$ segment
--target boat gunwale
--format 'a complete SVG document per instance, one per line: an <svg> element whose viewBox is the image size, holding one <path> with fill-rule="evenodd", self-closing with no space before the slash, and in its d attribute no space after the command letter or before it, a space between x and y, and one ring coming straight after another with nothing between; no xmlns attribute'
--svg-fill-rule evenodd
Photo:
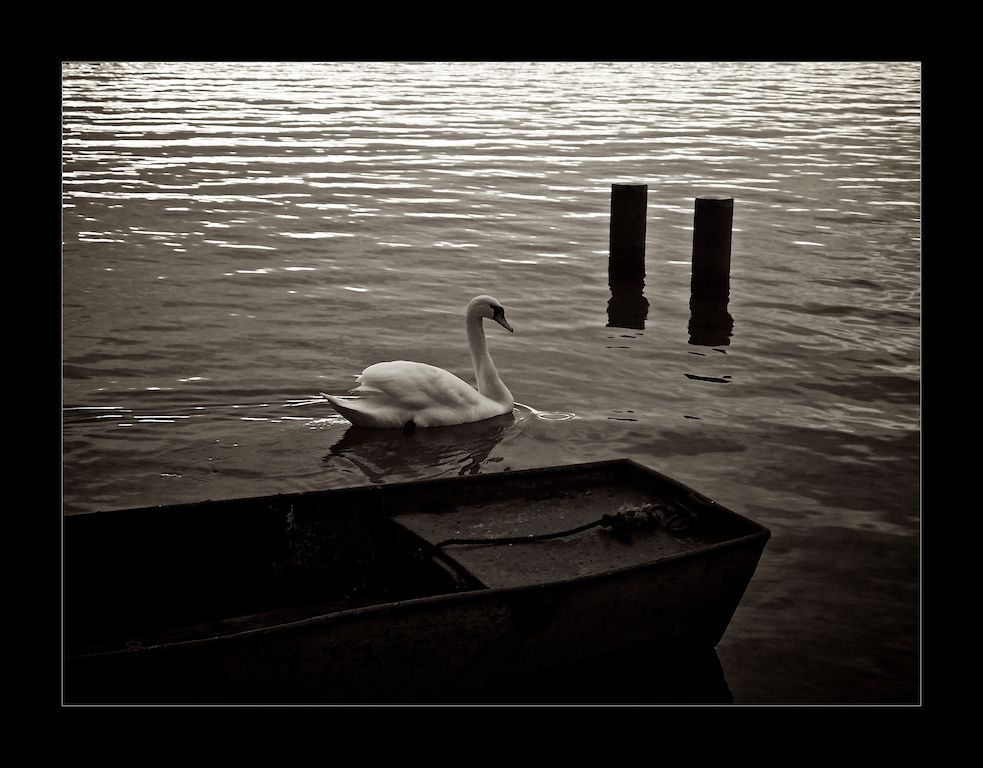
<svg viewBox="0 0 983 768"><path fill-rule="evenodd" d="M382 496L384 514L388 517L394 517L386 510L385 497L387 490L396 489L478 484L503 482L503 478L540 475L560 475L584 471L596 471L626 466L633 472L656 477L661 481L694 495L702 502L713 506L718 510L744 523L763 530L768 530L765 526L722 505L693 488L633 459L625 458L614 458L573 464L530 468L485 474L451 477L425 478L389 483L351 486L281 493L250 497L236 497L225 499L208 499L170 504L81 511L62 515L62 528L68 519L83 518L99 515L103 516L158 512L179 509L204 508L223 505L277 503L345 492L359 492Z"/></svg>

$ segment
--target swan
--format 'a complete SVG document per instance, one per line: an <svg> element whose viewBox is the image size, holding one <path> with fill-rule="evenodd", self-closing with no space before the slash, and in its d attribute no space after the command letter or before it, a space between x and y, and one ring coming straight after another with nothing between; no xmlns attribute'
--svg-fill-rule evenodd
<svg viewBox="0 0 983 768"><path fill-rule="evenodd" d="M448 426L481 421L511 412L514 405L513 396L502 381L488 351L482 322L484 318L490 318L510 332L515 332L506 319L503 305L490 295L479 295L469 302L466 312L466 330L478 389L448 371L428 364L401 360L377 363L369 366L356 379L357 386L345 397L320 393L339 414L356 426L378 428L402 428Z"/></svg>

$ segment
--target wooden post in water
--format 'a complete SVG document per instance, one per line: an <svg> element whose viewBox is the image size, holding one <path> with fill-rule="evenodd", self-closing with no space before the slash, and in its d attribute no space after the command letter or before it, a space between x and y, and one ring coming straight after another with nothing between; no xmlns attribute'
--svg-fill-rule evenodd
<svg viewBox="0 0 983 768"><path fill-rule="evenodd" d="M692 262L691 288L694 293L724 295L729 295L729 287L734 199L720 196L702 196L696 198L695 207Z"/></svg>
<svg viewBox="0 0 983 768"><path fill-rule="evenodd" d="M712 346L727 345L733 331L734 321L728 311L733 215L734 198L715 196L696 197L693 242L689 333L689 344Z"/></svg>
<svg viewBox="0 0 983 768"><path fill-rule="evenodd" d="M611 208L609 246L609 280L642 278L645 273L645 241L647 210L647 192L648 188L646 184L622 184L614 183L611 188Z"/></svg>

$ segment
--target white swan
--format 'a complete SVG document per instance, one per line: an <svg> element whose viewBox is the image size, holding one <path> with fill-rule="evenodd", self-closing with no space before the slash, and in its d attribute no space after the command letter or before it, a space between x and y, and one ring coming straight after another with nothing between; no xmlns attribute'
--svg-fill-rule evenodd
<svg viewBox="0 0 983 768"><path fill-rule="evenodd" d="M481 295L471 300L466 311L466 328L477 384L477 390L456 375L431 365L403 360L377 363L368 367L356 378L357 386L350 392L356 397L342 397L321 393L339 413L354 425L362 427L389 428L447 426L480 421L512 412L514 402L512 395L502 381L488 352L482 320L489 317L513 333L500 302L488 295Z"/></svg>

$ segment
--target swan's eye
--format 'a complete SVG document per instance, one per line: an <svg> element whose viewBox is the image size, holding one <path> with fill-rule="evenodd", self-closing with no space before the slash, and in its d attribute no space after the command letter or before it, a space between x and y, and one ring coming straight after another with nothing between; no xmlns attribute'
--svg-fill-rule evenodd
<svg viewBox="0 0 983 768"><path fill-rule="evenodd" d="M493 312L493 318L497 320L498 319L504 316L504 308L500 306L493 305L489 305Z"/></svg>

